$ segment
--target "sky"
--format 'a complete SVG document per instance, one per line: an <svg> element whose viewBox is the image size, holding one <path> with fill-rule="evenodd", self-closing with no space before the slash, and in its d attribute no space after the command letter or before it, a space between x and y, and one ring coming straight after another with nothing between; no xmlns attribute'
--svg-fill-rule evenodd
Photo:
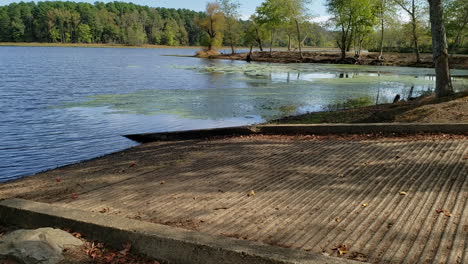
<svg viewBox="0 0 468 264"><path fill-rule="evenodd" d="M205 7L208 0L119 0L126 2L132 2L136 4L149 6L154 7L180 8L184 8L193 10L198 11L202 11ZM326 19L328 14L327 14L325 5L324 4L325 0L313 0L311 5L309 6L312 15L317 17L313 20L322 21ZM241 4L241 12L242 18L246 19L255 12L255 8L261 4L262 0L238 0ZM9 4L13 2L19 2L19 0L0 0L0 5L4 5ZM97 0L72 0L74 1L94 3ZM99 0L102 2L111 2L115 0ZM30 0L24 0L27 2Z"/></svg>

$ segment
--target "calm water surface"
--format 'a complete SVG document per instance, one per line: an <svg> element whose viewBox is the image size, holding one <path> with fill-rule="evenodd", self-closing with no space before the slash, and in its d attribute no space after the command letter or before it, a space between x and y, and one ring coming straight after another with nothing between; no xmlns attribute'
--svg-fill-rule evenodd
<svg viewBox="0 0 468 264"><path fill-rule="evenodd" d="M408 97L413 86L413 97L434 89L433 71L429 69L386 67L365 67L344 65L266 64L225 61L215 61L165 55L192 55L196 51L192 49L134 49L86 48L0 47L0 181L12 179L124 149L137 144L120 136L125 134L232 126L256 123L288 115L310 111L333 109L352 99L364 104L387 103L397 94ZM462 90L467 84L468 71L454 71L456 90Z"/></svg>

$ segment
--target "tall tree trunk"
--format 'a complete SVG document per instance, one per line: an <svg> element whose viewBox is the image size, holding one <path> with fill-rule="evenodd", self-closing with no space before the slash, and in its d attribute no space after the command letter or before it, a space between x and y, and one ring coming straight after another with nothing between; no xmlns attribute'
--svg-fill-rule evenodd
<svg viewBox="0 0 468 264"><path fill-rule="evenodd" d="M386 0L381 0L380 5L381 3L380 9L381 7L380 13L381 11L380 23L381 21L381 31L380 48L380 53L378 58L379 60L383 60L383 56L384 40L384 28L385 30L384 21L385 1Z"/></svg>
<svg viewBox="0 0 468 264"><path fill-rule="evenodd" d="M261 37L260 39L259 31L257 27L255 27L256 35L256 40L259 46L260 51L263 51L263 47Z"/></svg>
<svg viewBox="0 0 468 264"><path fill-rule="evenodd" d="M275 36L274 32L275 34L274 30L271 30L270 32L271 36L270 51L270 57L272 57L272 49L274 42L274 34Z"/></svg>
<svg viewBox="0 0 468 264"><path fill-rule="evenodd" d="M430 16L432 37L433 49L433 59L435 64L436 80L436 88L435 92L437 97L441 97L450 95L454 93L450 75L449 62L447 42L445 28L443 20L443 5L442 0L428 0L430 7Z"/></svg>
<svg viewBox="0 0 468 264"><path fill-rule="evenodd" d="M414 49L416 57L416 62L419 63L421 62L420 56L418 39L417 30L417 23L416 18L414 12L412 15L412 27L413 41Z"/></svg>
<svg viewBox="0 0 468 264"><path fill-rule="evenodd" d="M300 56L301 61L303 58L303 56L301 44L301 33L300 29L299 22L296 18L295 21L297 33L298 43L299 41L298 45Z"/></svg>
<svg viewBox="0 0 468 264"><path fill-rule="evenodd" d="M347 41L347 35L343 26L342 25L342 30L341 43L340 47L341 53L341 60L345 60L346 59Z"/></svg>
<svg viewBox="0 0 468 264"><path fill-rule="evenodd" d="M233 38L232 25L229 21L228 24L228 28L230 44L231 49L231 53L232 55L235 54L234 42Z"/></svg>

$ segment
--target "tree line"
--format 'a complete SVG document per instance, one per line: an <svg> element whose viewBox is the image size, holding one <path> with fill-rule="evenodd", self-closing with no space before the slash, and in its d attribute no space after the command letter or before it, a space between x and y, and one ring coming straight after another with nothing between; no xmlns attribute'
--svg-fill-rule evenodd
<svg viewBox="0 0 468 264"><path fill-rule="evenodd" d="M247 20L241 20L239 10L239 2L235 0L218 0L207 4L206 12L199 12L183 9L154 8L121 2L102 3L98 1L94 4L56 1L50 2L13 3L7 6L0 6L0 42L7 42L110 43L132 45L153 44L174 46L181 45L231 46L233 53L236 46L257 46L261 50L273 47L285 47L289 50L302 50L302 46L325 47L339 47L343 52L355 50L357 56L362 49L380 52L382 57L384 51L405 52L414 52L418 58L420 52L428 52L432 51L429 17L429 9L427 0L327 0L326 4L332 19L324 23L313 22L311 10L318 1L302 0L266 0L258 6L255 13ZM445 13L444 17L450 52L468 53L468 0L444 0Z"/></svg>
<svg viewBox="0 0 468 264"><path fill-rule="evenodd" d="M209 38L208 50L213 46L224 44L232 46L232 52L237 38L243 36L245 46L256 45L261 50L267 47L280 46L298 49L301 54L302 46L329 47L340 47L342 57L346 57L346 52L353 50L358 58L363 49L380 52L381 59L384 51L401 52L414 52L418 63L420 59L420 52L432 52L432 36L429 15L429 0L326 0L327 10L331 16L330 20L320 25L313 22L313 16L310 11L317 2L309 0L265 0L256 10L249 20L244 22L239 19L239 3L235 0L219 0L208 3L205 11L206 17L198 21L198 25L204 29ZM468 53L468 0L443 0L444 19L450 52Z"/></svg>
<svg viewBox="0 0 468 264"><path fill-rule="evenodd" d="M170 45L201 45L204 34L195 22L195 17L205 17L204 13L183 9L152 8L128 3L119 2L103 3L98 1L94 4L70 2L52 1L48 2L13 3L7 6L0 6L0 42L35 42L88 43L109 43L133 45L151 44Z"/></svg>
<svg viewBox="0 0 468 264"><path fill-rule="evenodd" d="M203 20L209 16L209 12L197 12L185 9L154 8L130 3L118 2L103 3L97 2L93 4L59 1L48 1L44 2L22 2L0 7L0 42L37 42L60 43L101 43L135 45L150 44L176 46L183 45L193 46L206 45L210 44L210 33L202 28ZM223 7L221 19L223 20L222 25L216 23L215 28L220 26L224 29L216 38L216 45L248 46L254 30L258 33L255 37L260 43L262 50L267 40L267 33L265 27L260 25L259 21L247 20L241 20L238 11L239 4L237 2L221 0L217 3ZM316 23L307 22L307 25L301 25L309 30L305 37L314 35L314 38L306 38L304 44L310 46L332 46L332 41L328 30ZM291 46L292 42L287 40L280 31L274 45L283 46ZM217 12L217 8L213 12Z"/></svg>

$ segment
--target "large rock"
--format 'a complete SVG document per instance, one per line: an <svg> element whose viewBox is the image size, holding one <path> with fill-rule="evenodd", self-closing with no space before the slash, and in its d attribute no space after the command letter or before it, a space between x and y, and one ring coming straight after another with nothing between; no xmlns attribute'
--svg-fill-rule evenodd
<svg viewBox="0 0 468 264"><path fill-rule="evenodd" d="M70 234L62 230L50 228L41 228L34 230L18 230L5 235L0 241L0 259L4 258L9 259L13 258L20 263L29 264L55 264L63 260L63 251L65 248L81 246L84 243Z"/></svg>

